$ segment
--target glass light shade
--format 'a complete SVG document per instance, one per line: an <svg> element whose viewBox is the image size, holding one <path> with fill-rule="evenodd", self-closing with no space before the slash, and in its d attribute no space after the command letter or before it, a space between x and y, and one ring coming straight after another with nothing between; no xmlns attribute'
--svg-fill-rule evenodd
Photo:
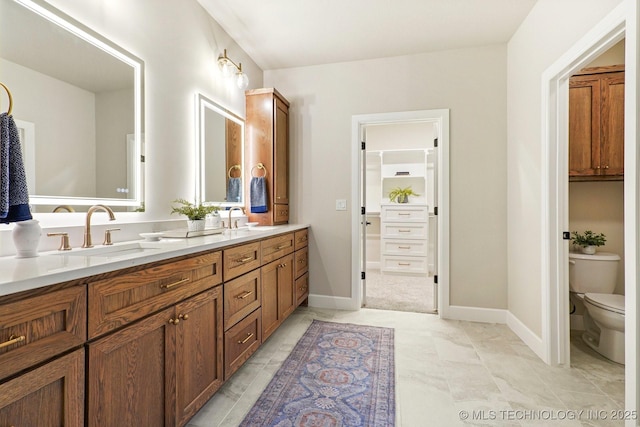
<svg viewBox="0 0 640 427"><path fill-rule="evenodd" d="M234 64L233 65L230 61L224 60L221 63L220 67L222 72L223 77L228 78L233 76L237 70Z"/></svg>
<svg viewBox="0 0 640 427"><path fill-rule="evenodd" d="M243 90L247 88L249 83L249 81L248 77L245 73L241 72L239 72L236 76L236 83L239 89Z"/></svg>

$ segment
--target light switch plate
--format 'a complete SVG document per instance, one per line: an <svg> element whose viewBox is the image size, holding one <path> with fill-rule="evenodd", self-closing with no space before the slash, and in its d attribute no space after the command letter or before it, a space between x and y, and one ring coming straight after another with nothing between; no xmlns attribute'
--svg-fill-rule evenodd
<svg viewBox="0 0 640 427"><path fill-rule="evenodd" d="M347 209L347 200L345 199L337 199L336 202L336 210L339 211L346 211Z"/></svg>

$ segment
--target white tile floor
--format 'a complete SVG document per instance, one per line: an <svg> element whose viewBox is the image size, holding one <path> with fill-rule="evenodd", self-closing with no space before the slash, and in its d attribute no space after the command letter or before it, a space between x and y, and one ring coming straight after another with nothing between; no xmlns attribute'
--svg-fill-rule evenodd
<svg viewBox="0 0 640 427"><path fill-rule="evenodd" d="M611 426L624 424L611 419L615 411L624 407L624 367L605 360L583 344L577 335L572 338L572 367L548 367L504 325L441 320L436 315L364 309L357 312L298 308L254 355L189 422L188 427L237 426L254 403L313 319L391 327L395 328L396 362L396 425L406 427L475 425L542 426ZM462 420L462 414L469 414L469 420Z"/></svg>

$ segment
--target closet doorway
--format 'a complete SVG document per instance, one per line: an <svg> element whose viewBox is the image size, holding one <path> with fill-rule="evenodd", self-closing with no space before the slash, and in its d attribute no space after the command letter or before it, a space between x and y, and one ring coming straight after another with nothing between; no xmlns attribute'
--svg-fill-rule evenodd
<svg viewBox="0 0 640 427"><path fill-rule="evenodd" d="M448 110L432 110L421 112L395 113L354 117L354 126L359 134L360 154L359 198L361 207L359 221L359 254L360 284L358 288L361 307L389 310L434 313L438 312L442 265L449 262L439 256L448 238L441 242L446 223L440 225L441 200L447 197L441 197L443 185L439 181L442 154L440 150L444 141L443 134L448 137ZM394 191L410 189L407 203L401 202L402 195L394 198Z"/></svg>

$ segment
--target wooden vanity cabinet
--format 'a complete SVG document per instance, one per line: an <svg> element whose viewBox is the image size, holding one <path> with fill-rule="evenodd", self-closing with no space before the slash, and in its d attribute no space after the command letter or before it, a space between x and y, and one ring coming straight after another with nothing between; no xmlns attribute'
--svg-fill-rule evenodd
<svg viewBox="0 0 640 427"><path fill-rule="evenodd" d="M294 282L294 268L293 255L289 254L262 267L261 271L263 295L262 302L262 338L263 342L276 330L289 314L291 314L295 308L295 293L293 288Z"/></svg>
<svg viewBox="0 0 640 427"><path fill-rule="evenodd" d="M302 304L304 304L308 297L309 293L308 253L308 229L295 231L295 281L294 285L295 293L296 307Z"/></svg>
<svg viewBox="0 0 640 427"><path fill-rule="evenodd" d="M245 188L248 218L263 225L286 224L289 218L289 102L276 90L271 88L250 90L245 92L246 104L245 169L247 177ZM265 176L267 185L267 213L251 213L250 204L250 180L251 176ZM267 170L255 167L261 163Z"/></svg>
<svg viewBox="0 0 640 427"><path fill-rule="evenodd" d="M569 176L571 181L598 180L622 180L624 175L624 65L586 68L570 78L569 85Z"/></svg>

